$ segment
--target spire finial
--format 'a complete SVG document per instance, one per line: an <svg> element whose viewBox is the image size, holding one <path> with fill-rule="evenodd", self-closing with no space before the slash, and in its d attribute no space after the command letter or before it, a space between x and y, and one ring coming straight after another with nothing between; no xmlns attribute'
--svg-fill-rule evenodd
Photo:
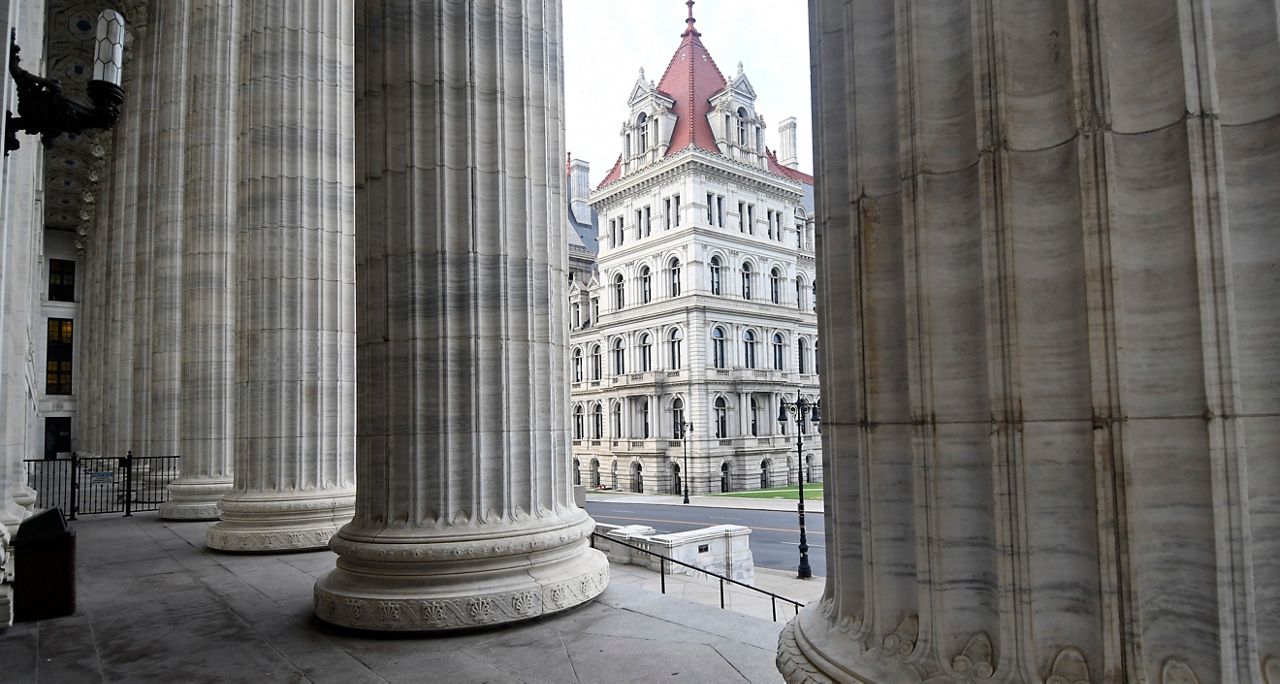
<svg viewBox="0 0 1280 684"><path fill-rule="evenodd" d="M696 30L695 25L695 19L693 15L693 10L694 0L686 0L685 4L688 6L688 15L686 19L686 30L681 35L681 37L687 37L691 34L696 37L700 37L701 33Z"/></svg>

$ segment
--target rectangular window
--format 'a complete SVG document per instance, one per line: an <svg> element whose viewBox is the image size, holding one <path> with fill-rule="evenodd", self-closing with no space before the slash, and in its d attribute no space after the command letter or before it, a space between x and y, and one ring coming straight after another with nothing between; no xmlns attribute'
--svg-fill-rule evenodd
<svg viewBox="0 0 1280 684"><path fill-rule="evenodd" d="M672 227L672 203L671 198L665 198L664 221L664 228L668 230Z"/></svg>
<svg viewBox="0 0 1280 684"><path fill-rule="evenodd" d="M753 235L754 233L754 205L747 205L747 233Z"/></svg>
<svg viewBox="0 0 1280 684"><path fill-rule="evenodd" d="M46 353L46 395L72 395L73 319L49 318L48 323L48 335Z"/></svg>
<svg viewBox="0 0 1280 684"><path fill-rule="evenodd" d="M680 209L681 199L679 194L675 194L673 197L674 211L674 225L679 228L680 222Z"/></svg>
<svg viewBox="0 0 1280 684"><path fill-rule="evenodd" d="M724 196L717 196L717 218L718 216L717 224L720 228L724 226Z"/></svg>
<svg viewBox="0 0 1280 684"><path fill-rule="evenodd" d="M642 210L638 209L635 212L635 227L636 239L639 239L643 237L644 218L644 214Z"/></svg>
<svg viewBox="0 0 1280 684"><path fill-rule="evenodd" d="M707 206L706 210L707 214L707 223L710 227L715 225L714 218L714 202L715 196L711 193L707 193Z"/></svg>
<svg viewBox="0 0 1280 684"><path fill-rule="evenodd" d="M650 206L646 206L643 211L644 211L644 233L646 237L651 235L651 211Z"/></svg>
<svg viewBox="0 0 1280 684"><path fill-rule="evenodd" d="M739 224L740 232L745 232L745 228L746 224L745 219L746 215L745 206L745 202L738 202L738 206Z"/></svg>
<svg viewBox="0 0 1280 684"><path fill-rule="evenodd" d="M49 280L48 297L50 301L56 301L71 302L75 301L75 262L70 260L50 259L49 266Z"/></svg>

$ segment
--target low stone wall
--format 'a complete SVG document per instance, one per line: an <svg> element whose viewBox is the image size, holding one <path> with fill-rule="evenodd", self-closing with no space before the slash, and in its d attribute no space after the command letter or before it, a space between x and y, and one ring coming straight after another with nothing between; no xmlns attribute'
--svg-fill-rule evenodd
<svg viewBox="0 0 1280 684"><path fill-rule="evenodd" d="M737 525L720 525L684 532L658 535L652 527L640 525L617 526L597 523L596 528L597 533L684 563L747 583L754 583L754 561L749 545L750 528ZM597 537L596 548L604 552L612 563L637 565L659 571L662 564L659 558ZM689 568L672 563L666 565L666 573L696 576L702 575Z"/></svg>

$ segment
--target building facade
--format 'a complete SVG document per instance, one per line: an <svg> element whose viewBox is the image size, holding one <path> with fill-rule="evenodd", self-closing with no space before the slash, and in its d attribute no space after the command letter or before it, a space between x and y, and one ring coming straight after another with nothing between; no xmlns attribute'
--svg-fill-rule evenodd
<svg viewBox="0 0 1280 684"><path fill-rule="evenodd" d="M797 458L796 421L778 422L781 401L817 401L818 381L812 177L796 169L794 118L780 125L782 160L764 144L764 119L757 109L757 95L741 66L730 79L721 74L690 19L678 49L658 83L639 75L631 92L620 136L623 153L590 198L602 231L594 278L570 286L573 461L580 482L588 487L680 494L687 461L690 494L754 489L795 483L803 468L806 481L821 480L821 440L812 423L803 422L803 458Z"/></svg>

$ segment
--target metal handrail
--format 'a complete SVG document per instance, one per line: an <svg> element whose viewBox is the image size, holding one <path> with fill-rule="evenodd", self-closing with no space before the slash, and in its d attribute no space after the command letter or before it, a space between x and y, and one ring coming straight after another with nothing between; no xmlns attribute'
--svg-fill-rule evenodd
<svg viewBox="0 0 1280 684"><path fill-rule="evenodd" d="M666 581L666 563L672 563L704 574L719 579L720 609L726 609L724 583L728 582L770 597L773 621L777 622L777 601L781 600L793 605L796 616L804 604L797 601L690 564L668 557L656 552L622 541L598 532L591 532L591 547L595 549L595 539L599 537L611 543L620 545L659 558L660 562L661 593L665 595Z"/></svg>

